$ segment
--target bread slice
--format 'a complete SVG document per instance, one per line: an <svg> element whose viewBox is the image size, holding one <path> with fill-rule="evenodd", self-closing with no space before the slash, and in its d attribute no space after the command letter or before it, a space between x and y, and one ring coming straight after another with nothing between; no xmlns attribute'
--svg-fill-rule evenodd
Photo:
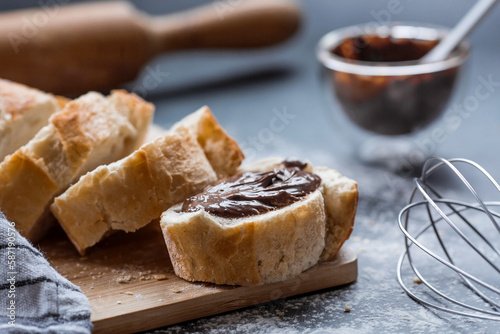
<svg viewBox="0 0 500 334"><path fill-rule="evenodd" d="M204 281L218 284L249 285L281 281L295 276L322 260L331 260L351 233L357 201L357 186L355 182L332 170L307 164L304 170L317 173L323 179L318 189L301 200L283 208L263 214L241 218L222 218L211 214L204 210L192 212L181 212L182 203L162 213L161 225L166 243L174 269L177 275L189 281ZM279 158L264 160L242 168L241 171L261 172L284 166Z"/></svg>
<svg viewBox="0 0 500 334"><path fill-rule="evenodd" d="M87 174L54 201L51 210L79 252L83 255L86 249L94 245L110 232L114 230L133 232L159 217L163 211L180 201L200 191L206 186L216 181L216 175L192 133L184 128L180 128L143 146L122 160L102 166Z"/></svg>
<svg viewBox="0 0 500 334"><path fill-rule="evenodd" d="M259 215L235 219L222 218L210 214L203 210L190 213L180 212L181 204L166 211L161 218L161 225L173 267L177 275L189 281L201 281L222 284L246 286L281 281L294 277L317 263L324 248L325 234L325 215L323 198L320 191L316 190L303 199L284 208Z"/></svg>
<svg viewBox="0 0 500 334"><path fill-rule="evenodd" d="M161 213L173 205L199 192L208 185L215 183L217 179L216 169L222 174L235 172L239 165L243 156L238 146L219 125L207 107L205 107L185 118L164 135L145 145L124 159L106 166L102 166L87 174L54 201L51 210L79 252L83 254L87 248L92 246L113 230L132 232L159 218ZM215 147L220 149L217 153Z"/></svg>
<svg viewBox="0 0 500 334"><path fill-rule="evenodd" d="M48 120L51 115L60 109L59 102L57 98L51 95L24 85L12 82L8 80L0 79L0 161L20 147L27 143L42 127L48 124Z"/></svg>
<svg viewBox="0 0 500 334"><path fill-rule="evenodd" d="M154 107L133 94L128 94L122 91L114 91L108 98L98 93L92 92L66 104L63 110L52 115L49 120L49 124L44 127L25 145L6 158L0 165L0 206L9 220L14 221L19 231L31 240L36 240L42 236L48 227L48 209L54 197L62 192L82 175L100 165L120 159L133 151L141 144L153 115Z"/></svg>
<svg viewBox="0 0 500 334"><path fill-rule="evenodd" d="M173 125L172 130L175 130L180 127L186 127L196 133L198 142L202 147L209 161L219 178L234 175L239 167L244 158L242 151L234 139L230 137L217 121L208 107L204 106L195 112L187 116L177 123Z"/></svg>

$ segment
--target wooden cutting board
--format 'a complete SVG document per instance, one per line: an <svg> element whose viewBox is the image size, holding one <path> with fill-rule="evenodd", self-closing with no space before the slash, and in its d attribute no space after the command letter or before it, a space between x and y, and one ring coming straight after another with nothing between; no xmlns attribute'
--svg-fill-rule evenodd
<svg viewBox="0 0 500 334"><path fill-rule="evenodd" d="M353 282L357 276L357 255L350 250L344 247L333 261L319 264L299 276L284 282L248 287L220 286L202 283L191 283L177 277L173 271L158 223L153 223L135 233L116 233L100 244L89 250L86 256L80 257L62 230L57 229L39 245L51 263L59 272L81 288L88 298L90 302L95 333L110 333L114 332L127 333L147 330L274 300Z"/></svg>

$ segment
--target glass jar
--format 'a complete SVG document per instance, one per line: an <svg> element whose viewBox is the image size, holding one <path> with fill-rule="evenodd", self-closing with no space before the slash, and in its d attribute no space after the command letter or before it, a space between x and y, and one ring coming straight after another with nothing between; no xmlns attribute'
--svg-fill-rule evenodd
<svg viewBox="0 0 500 334"><path fill-rule="evenodd" d="M445 59L437 62L422 63L418 60L440 41L449 30L445 28L432 25L412 24L396 24L389 26L357 25L336 30L328 33L321 38L317 47L317 57L322 66L322 79L330 105L328 112L331 116L335 130L341 137L342 143L350 147L350 151L362 162L381 165L393 170L421 164L432 153L426 140L435 140L439 134L434 125L448 105L456 89L462 67L469 55L471 45L465 40Z"/></svg>

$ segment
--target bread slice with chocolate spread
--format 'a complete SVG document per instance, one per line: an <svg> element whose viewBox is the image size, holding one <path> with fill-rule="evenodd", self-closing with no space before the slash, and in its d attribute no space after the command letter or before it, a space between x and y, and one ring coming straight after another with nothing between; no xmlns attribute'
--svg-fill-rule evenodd
<svg viewBox="0 0 500 334"><path fill-rule="evenodd" d="M358 195L356 182L333 170L300 163L271 158L243 167L240 171L243 175L236 181L229 179L226 189L222 184L206 190L201 194L169 209L161 215L161 225L166 243L174 269L177 275L189 281L200 281L233 285L253 285L281 281L294 277L319 262L332 259L350 234L352 230L357 204ZM273 197L279 190L292 187L302 180L293 179L289 184L280 184L260 198L254 194L234 192L234 187L243 182L245 190L252 182L244 182L248 172L257 174L256 178L264 178L259 186L266 188L277 179L286 180L289 176L274 175L272 171L279 173L284 167L287 171L296 168L316 175L321 178L321 182L317 188L311 192L300 195L301 199L282 207L266 209L281 200ZM239 211L249 212L264 207L263 213L237 216ZM218 191L222 193L227 192L226 201L214 200L210 196L217 196ZM234 201L250 206L250 208L238 208ZM289 191L295 196L301 191L295 188ZM229 212L237 212L234 217L223 217Z"/></svg>

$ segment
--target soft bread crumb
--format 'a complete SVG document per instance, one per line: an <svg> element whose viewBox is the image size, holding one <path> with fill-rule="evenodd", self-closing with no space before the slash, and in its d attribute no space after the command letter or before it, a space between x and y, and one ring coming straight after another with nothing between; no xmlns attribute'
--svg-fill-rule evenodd
<svg viewBox="0 0 500 334"><path fill-rule="evenodd" d="M346 305L344 309L345 314L346 313L350 313L352 306L348 305Z"/></svg>
<svg viewBox="0 0 500 334"><path fill-rule="evenodd" d="M177 288L174 288L170 289L171 292L176 293L180 293L184 290L182 289Z"/></svg>

